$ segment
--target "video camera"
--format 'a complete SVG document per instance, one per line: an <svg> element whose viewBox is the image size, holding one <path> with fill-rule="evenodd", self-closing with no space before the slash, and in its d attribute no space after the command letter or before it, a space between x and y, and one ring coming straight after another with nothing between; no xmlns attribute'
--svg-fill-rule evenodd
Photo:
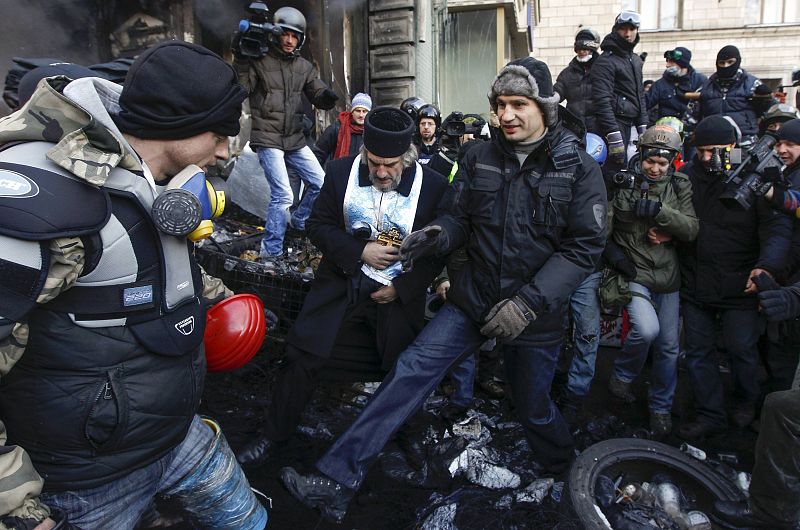
<svg viewBox="0 0 800 530"><path fill-rule="evenodd" d="M720 196L720 200L728 207L739 207L745 210L751 209L755 198L763 196L770 188L774 182L780 179L780 170L783 165L780 159L773 149L778 139L774 135L767 133L758 140L748 151L746 156L739 166L724 180L727 188ZM736 156L732 152L731 163L736 163Z"/></svg>
<svg viewBox="0 0 800 530"><path fill-rule="evenodd" d="M614 187L618 189L634 189L636 186L636 181L637 181L635 173L627 169L622 169L611 177L611 182Z"/></svg>
<svg viewBox="0 0 800 530"><path fill-rule="evenodd" d="M240 19L237 36L234 40L234 53L239 56L250 59L257 59L266 55L271 38L282 34L284 29L269 22L269 8L262 2L253 2L245 9L249 14L248 19Z"/></svg>

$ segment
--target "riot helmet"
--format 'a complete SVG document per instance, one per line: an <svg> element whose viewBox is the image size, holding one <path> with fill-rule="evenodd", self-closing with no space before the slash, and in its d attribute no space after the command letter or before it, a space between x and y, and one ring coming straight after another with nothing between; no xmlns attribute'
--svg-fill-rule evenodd
<svg viewBox="0 0 800 530"><path fill-rule="evenodd" d="M760 133L762 134L768 130L777 131L783 123L795 119L800 118L800 114L796 108L790 105L783 103L779 103L771 106L764 115L760 123Z"/></svg>
<svg viewBox="0 0 800 530"><path fill-rule="evenodd" d="M399 109L411 116L416 124L417 118L417 114L420 108L426 104L421 98L414 96L407 98L401 103Z"/></svg>
<svg viewBox="0 0 800 530"><path fill-rule="evenodd" d="M575 35L574 50L576 52L580 49L588 49L594 53L600 48L600 36L598 32L591 28L583 28Z"/></svg>
<svg viewBox="0 0 800 530"><path fill-rule="evenodd" d="M422 119L427 118L433 119L435 123L437 128L441 127L442 117L441 119L441 114L437 107L431 104L425 104L418 109L416 121L418 126Z"/></svg>
<svg viewBox="0 0 800 530"><path fill-rule="evenodd" d="M674 129L679 135L682 143L685 137L684 132L684 125L682 121L678 118L673 116L667 116L660 118L656 121L655 125L665 125L670 127Z"/></svg>
<svg viewBox="0 0 800 530"><path fill-rule="evenodd" d="M298 38L298 45L296 49L300 50L305 42L306 26L306 20L303 14L298 10L292 7L282 7L275 11L273 19L273 24L282 28L285 30L289 30L297 34Z"/></svg>
<svg viewBox="0 0 800 530"><path fill-rule="evenodd" d="M682 142L679 133L670 125L663 124L651 127L644 132L639 138L637 145L642 160L654 156L664 157L671 161L682 150Z"/></svg>

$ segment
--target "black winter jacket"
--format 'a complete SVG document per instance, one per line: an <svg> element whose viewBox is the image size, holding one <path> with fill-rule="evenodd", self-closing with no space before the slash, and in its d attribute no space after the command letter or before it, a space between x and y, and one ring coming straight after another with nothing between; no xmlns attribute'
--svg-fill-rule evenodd
<svg viewBox="0 0 800 530"><path fill-rule="evenodd" d="M320 164L324 168L327 161L332 160L337 148L339 131L340 133L341 124L338 120L326 128L312 149ZM354 156L358 154L363 143L363 135L351 133L350 138L349 156Z"/></svg>
<svg viewBox="0 0 800 530"><path fill-rule="evenodd" d="M303 118L302 97L303 93L313 105L324 110L332 109L335 103L325 95L327 87L319 78L318 70L313 64L296 54L287 55L271 46L269 52L261 59L249 61L236 61L235 65L239 76L239 81L248 89L252 117L251 144L255 147L275 148L287 151L300 149L306 145L303 129Z"/></svg>
<svg viewBox="0 0 800 530"><path fill-rule="evenodd" d="M455 179L459 189L452 212L432 223L442 226L447 242L443 250L447 251L466 246L467 262L451 272L451 286L447 297L478 325L482 325L489 310L500 301L517 295L523 299L538 316L515 342L542 345L554 344L561 340L566 326L566 307L572 292L595 268L605 244L607 199L600 168L581 147L577 136L559 124L552 129L542 143L529 155L521 167L510 145L499 132L493 139L470 150L461 165Z"/></svg>
<svg viewBox="0 0 800 530"><path fill-rule="evenodd" d="M648 123L648 118L642 83L642 59L632 51L639 40L638 34L634 43L627 43L613 31L605 37L601 44L603 52L594 62L590 72L590 80L593 92L592 108L599 134L604 137L615 131L620 131L624 128Z"/></svg>
<svg viewBox="0 0 800 530"><path fill-rule="evenodd" d="M680 244L679 252L682 280L681 297L696 304L725 309L756 309L758 302L757 296L743 293L750 273L754 268L762 268L775 275L780 273L786 268L792 232L792 220L786 215L771 209L764 200L758 200L751 210L727 207L718 199L725 188L722 178L709 174L696 158L680 169L689 176L693 191L693 204L700 223L700 230L694 242Z"/></svg>
<svg viewBox="0 0 800 530"><path fill-rule="evenodd" d="M591 111L592 103L592 88L591 79L589 74L593 61L589 63L580 63L575 57L559 74L553 89L560 94L562 101L567 100L566 108L583 120L588 132L597 132L594 116Z"/></svg>
<svg viewBox="0 0 800 530"><path fill-rule="evenodd" d="M798 219L795 212L787 212L793 220L794 227L788 265L786 269L786 281L790 283L795 283L800 281L800 219ZM796 190L800 190L800 161L796 161L795 163L785 168L783 172L784 177L791 185L791 189Z"/></svg>
<svg viewBox="0 0 800 530"><path fill-rule="evenodd" d="M732 81L728 83L720 81L716 73L711 75L702 86L697 113L698 121L713 115L726 115L731 117L739 127L743 136L756 135L758 131L758 119L761 113L754 108L751 100L755 87L762 83L757 78L741 68Z"/></svg>
<svg viewBox="0 0 800 530"><path fill-rule="evenodd" d="M685 76L676 77L665 74L657 81L645 95L646 102L648 110L658 107L656 119L668 116L672 116L682 119L687 109L688 101L682 98L683 93L698 91L708 78L691 67Z"/></svg>
<svg viewBox="0 0 800 530"><path fill-rule="evenodd" d="M287 338L288 343L315 356L329 358L341 327L347 316L351 280L360 274L362 252L367 242L348 233L344 225L343 205L354 157L345 157L330 162L326 169L326 178L307 223L309 238L324 253L311 289L306 298L301 311ZM443 260L429 258L418 261L410 272L404 272L391 281L399 297L389 304L375 304L377 335L382 341L378 344L371 344L380 358L384 369L390 369L397 357L422 329L424 322L424 308L426 289L444 266ZM444 177L422 166L423 181L413 225L414 231L422 228L437 216L440 201L448 187ZM404 170L397 192L408 194L414 181L415 165ZM359 186L371 186L366 164L359 167ZM351 345L357 338L348 337Z"/></svg>

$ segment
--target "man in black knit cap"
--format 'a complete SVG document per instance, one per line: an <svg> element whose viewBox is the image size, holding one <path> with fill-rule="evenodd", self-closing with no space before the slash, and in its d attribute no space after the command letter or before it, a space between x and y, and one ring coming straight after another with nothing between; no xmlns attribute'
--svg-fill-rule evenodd
<svg viewBox="0 0 800 530"><path fill-rule="evenodd" d="M203 339L207 305L232 294L220 281L205 275L195 262L187 236L203 220L181 205L203 203L206 184L202 169L228 157L228 137L238 133L241 104L246 96L233 68L209 50L190 43L171 41L152 47L135 59L123 87L96 77L81 78L63 86L63 78L42 80L24 108L0 121L0 143L8 145L0 157L0 237L0 360L0 411L2 439L7 441L1 452L0 525L4 528L64 528L133 530L159 493L175 498L201 527L261 530L268 515L253 494L217 424L197 416L205 370Z"/></svg>
<svg viewBox="0 0 800 530"><path fill-rule="evenodd" d="M529 56L507 64L494 80L488 98L500 121L501 133L468 152L454 180L461 186L453 209L424 228L407 235L400 249L400 258L406 269L423 266L425 256L442 256L464 246L469 260L453 272L446 302L411 345L400 353L394 366L360 416L316 464L319 474L301 475L291 468L282 469L282 480L291 493L307 506L319 508L326 517L341 521L353 494L391 435L418 409L452 367L472 353L489 337L501 342L507 375L518 416L534 457L545 473L564 472L574 455L574 442L565 421L550 398L549 392L566 323L566 308L571 293L595 268L605 243L606 195L599 166L581 147L582 126L561 119L562 111L546 64Z"/></svg>
<svg viewBox="0 0 800 530"><path fill-rule="evenodd" d="M684 439L695 440L727 430L729 420L735 427L745 427L753 421L760 394L757 341L761 331L757 294L753 278L761 273L776 277L786 267L792 232L791 218L771 209L764 200L759 200L748 210L726 207L719 197L726 191L724 162L727 150L736 145L738 134L732 118L715 115L702 120L695 129L696 156L681 168L691 181L693 206L700 222L700 229L695 241L681 244L679 252L682 278L681 299L684 322L687 367L695 399L696 420L682 424L677 434ZM724 393L715 353L716 321L720 319L724 344L732 359L735 402L730 414L726 413Z"/></svg>

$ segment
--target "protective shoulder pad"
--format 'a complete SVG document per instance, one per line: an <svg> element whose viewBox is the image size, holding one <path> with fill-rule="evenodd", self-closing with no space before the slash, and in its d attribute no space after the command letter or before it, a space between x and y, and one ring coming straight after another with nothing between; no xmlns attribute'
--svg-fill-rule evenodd
<svg viewBox="0 0 800 530"><path fill-rule="evenodd" d="M110 198L105 191L73 177L36 167L0 161L0 234L24 240L35 241L49 240L58 237L78 237L98 231L109 219L111 212Z"/></svg>

